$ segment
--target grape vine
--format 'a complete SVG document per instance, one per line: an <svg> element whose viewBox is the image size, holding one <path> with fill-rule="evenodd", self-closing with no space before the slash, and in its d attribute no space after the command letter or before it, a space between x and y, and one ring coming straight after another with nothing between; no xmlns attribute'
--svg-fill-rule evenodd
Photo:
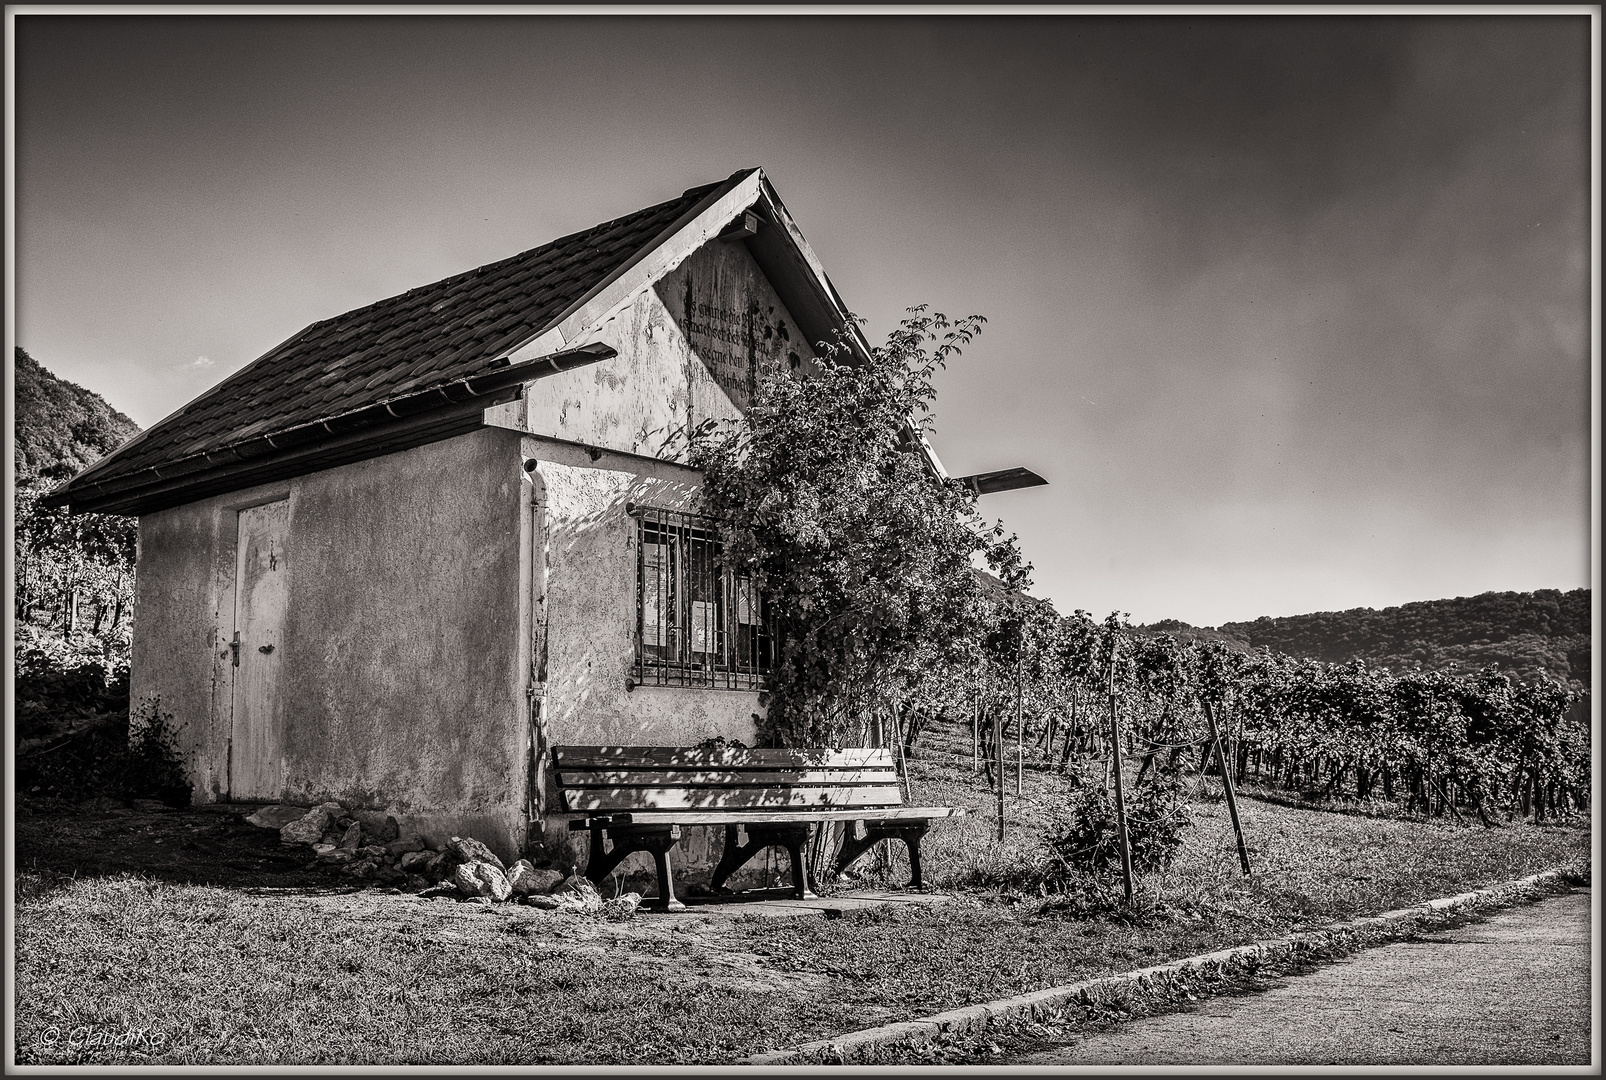
<svg viewBox="0 0 1606 1080"><path fill-rule="evenodd" d="M1208 698L1220 723L1235 781L1282 789L1310 799L1396 800L1409 812L1482 820L1486 825L1514 817L1545 817L1588 808L1591 758L1588 697L1550 678L1522 682L1493 667L1465 675L1431 672L1396 673L1357 660L1337 665L1269 651L1233 652L1221 644L1136 631L1115 614L1097 623L1083 610L1062 618L1047 603L1016 595L997 598L994 632L968 664L932 672L910 703L915 709L958 716L975 701L986 725L1013 722L1018 657L1024 730L1015 730L1008 743L1029 745L1036 767L1067 768L1074 760L1107 757L1109 732L1104 700L1112 651L1124 736L1123 757L1139 761L1137 778L1207 765L1210 748L1202 702Z"/></svg>

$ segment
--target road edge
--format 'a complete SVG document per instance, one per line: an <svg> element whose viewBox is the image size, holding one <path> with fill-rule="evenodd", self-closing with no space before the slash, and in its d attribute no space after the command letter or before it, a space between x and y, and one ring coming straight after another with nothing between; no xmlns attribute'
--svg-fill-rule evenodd
<svg viewBox="0 0 1606 1080"><path fill-rule="evenodd" d="M1130 989L1146 991L1192 973L1218 971L1251 962L1266 962L1300 952L1308 952L1369 931L1400 928L1401 924L1431 916L1510 906L1565 880L1581 876L1577 865L1569 864L1517 879L1404 908L1336 923L1319 929L1267 939L1123 973L1091 979L952 1010L923 1018L865 1029L745 1058L739 1064L766 1066L851 1062L869 1052L901 1044L925 1042L938 1036L972 1033L1005 1020L1042 1018L1068 1004L1097 1004Z"/></svg>

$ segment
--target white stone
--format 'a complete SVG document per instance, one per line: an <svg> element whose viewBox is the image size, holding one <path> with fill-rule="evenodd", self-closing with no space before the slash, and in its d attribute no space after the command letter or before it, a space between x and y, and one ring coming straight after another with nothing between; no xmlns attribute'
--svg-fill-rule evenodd
<svg viewBox="0 0 1606 1080"><path fill-rule="evenodd" d="M399 868L405 871L414 872L428 864L435 856L433 852L421 851L409 851L401 854L398 863Z"/></svg>
<svg viewBox="0 0 1606 1080"><path fill-rule="evenodd" d="M597 889L588 879L576 875L572 875L553 890L552 897L557 900L563 909L580 913L594 913L602 911L604 903Z"/></svg>
<svg viewBox="0 0 1606 1080"><path fill-rule="evenodd" d="M281 829L286 825L307 815L307 809L300 807L280 804L263 807L244 819L248 823L261 828Z"/></svg>
<svg viewBox="0 0 1606 1080"><path fill-rule="evenodd" d="M466 896L485 896L496 902L505 902L511 897L512 891L505 874L501 869L487 862L469 862L458 867L455 876L456 887Z"/></svg>
<svg viewBox="0 0 1606 1080"><path fill-rule="evenodd" d="M528 860L521 859L508 870L509 882L514 892L521 895L539 894L549 892L564 880L564 875L548 868L540 869L534 868Z"/></svg>
<svg viewBox="0 0 1606 1080"><path fill-rule="evenodd" d="M328 813L320 807L307 812L304 816L281 827L280 832L281 843L292 845L299 844L313 844L321 841L328 821Z"/></svg>
<svg viewBox="0 0 1606 1080"><path fill-rule="evenodd" d="M493 865L505 875L507 867L500 858L476 838L450 837L448 849L461 863L483 862Z"/></svg>

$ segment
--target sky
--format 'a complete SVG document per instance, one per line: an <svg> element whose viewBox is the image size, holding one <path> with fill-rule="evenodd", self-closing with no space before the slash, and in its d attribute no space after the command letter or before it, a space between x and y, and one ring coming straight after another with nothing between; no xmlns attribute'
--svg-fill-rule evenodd
<svg viewBox="0 0 1606 1080"><path fill-rule="evenodd" d="M940 378L933 443L950 474L1028 465L1050 486L984 496L979 508L1019 534L1039 594L1060 607L1203 624L1511 590L1587 587L1591 581L1591 29L1588 16L1022 16L84 15L34 14L15 18L15 345L148 426L309 324L762 165L845 300L879 341L911 304L988 318L986 330Z"/></svg>

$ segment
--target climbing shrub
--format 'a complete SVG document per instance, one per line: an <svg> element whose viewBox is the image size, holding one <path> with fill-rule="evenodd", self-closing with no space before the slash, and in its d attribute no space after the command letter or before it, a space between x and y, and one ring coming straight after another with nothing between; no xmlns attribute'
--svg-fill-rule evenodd
<svg viewBox="0 0 1606 1080"><path fill-rule="evenodd" d="M702 427L693 438L691 462L702 471L705 510L718 521L723 560L761 588L774 622L775 658L768 674L760 736L767 746L853 745L863 740L866 718L893 709L980 636L982 588L972 562L984 560L1007 575L1021 565L1014 539L984 525L975 512L975 492L958 482L933 476L919 443L931 421L935 374L981 330L980 316L952 321L917 307L884 344L862 355L845 338L823 349L815 363L765 373L746 416Z"/></svg>

